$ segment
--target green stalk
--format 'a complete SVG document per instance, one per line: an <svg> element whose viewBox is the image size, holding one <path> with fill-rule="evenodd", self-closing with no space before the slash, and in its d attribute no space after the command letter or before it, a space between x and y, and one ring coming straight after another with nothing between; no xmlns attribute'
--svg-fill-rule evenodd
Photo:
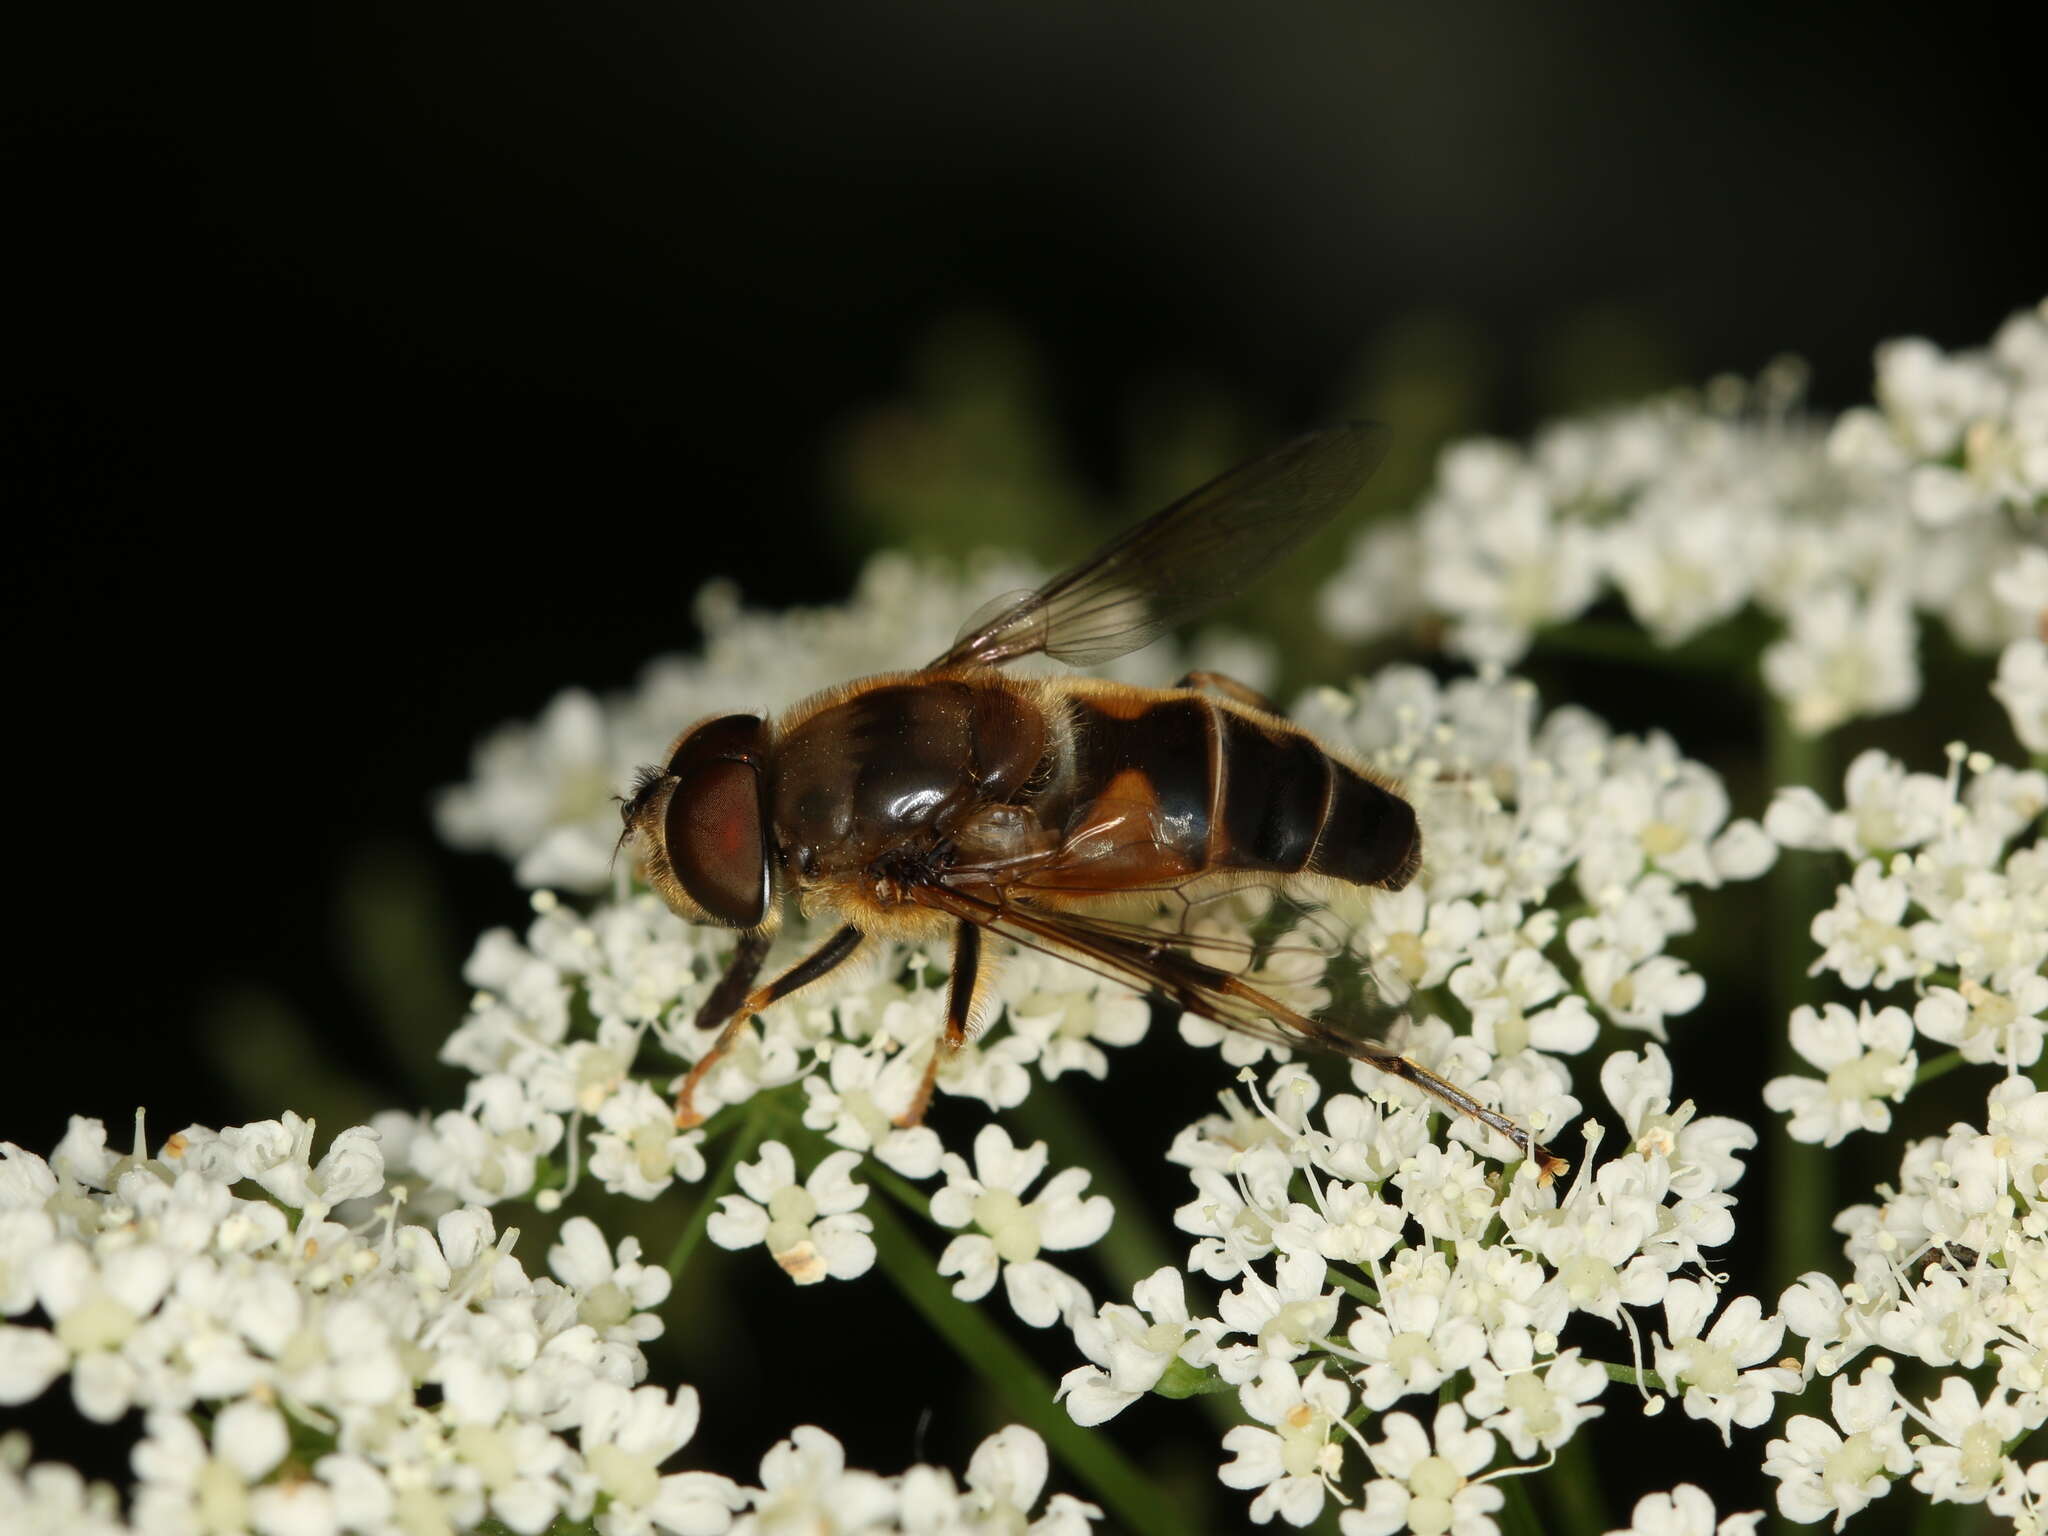
<svg viewBox="0 0 2048 1536"><path fill-rule="evenodd" d="M1768 877L1771 982L1766 1054L1770 1076L1806 1074L1810 1067L1792 1047L1788 1021L1795 1008L1815 1003L1817 994L1806 971L1812 955L1811 920L1829 901L1833 860L1811 852L1782 850ZM1771 1285L1764 1295L1776 1295L1806 1272L1826 1269L1828 1241L1834 1207L1831 1157L1818 1145L1795 1142L1781 1130L1773 1143L1776 1171L1771 1197L1769 1251L1765 1271ZM1770 782L1774 789L1802 785L1827 794L1828 750L1820 739L1803 735L1793 727L1782 704L1766 691L1761 695ZM1770 1529L1781 1534L1797 1530L1783 1515L1774 1515ZM1791 1409L1781 1404L1776 1419L1781 1425Z"/></svg>
<svg viewBox="0 0 2048 1536"><path fill-rule="evenodd" d="M1799 1075L1810 1069L1790 1044L1789 1017L1797 1007L1815 1002L1815 992L1806 973L1811 956L1810 927L1814 915L1829 903L1831 866L1823 857L1801 851L1784 851L1769 874L1771 954L1771 1011L1766 1019L1770 1076ZM1777 1171L1771 1201L1770 1290L1775 1295L1805 1272L1826 1268L1828 1236L1834 1209L1830 1158L1822 1148L1780 1136L1774 1145ZM1767 694L1763 701L1770 781L1774 789L1800 785L1823 791L1828 755L1824 742L1795 730L1781 703Z"/></svg>
<svg viewBox="0 0 2048 1536"><path fill-rule="evenodd" d="M1189 1511L1177 1508L1115 1446L1106 1434L1081 1428L1053 1401L1053 1387L1032 1360L976 1307L952 1296L950 1282L938 1274L934 1259L889 1206L875 1201L867 1207L880 1266L910 1303L1019 1420L1041 1434L1051 1451L1101 1500L1121 1528L1147 1536L1168 1536L1200 1527Z"/></svg>
<svg viewBox="0 0 2048 1536"><path fill-rule="evenodd" d="M1573 1532L1596 1533L1616 1528L1608 1512L1590 1435L1585 1425L1557 1450L1553 1466L1539 1483L1551 1508L1561 1519L1556 1529Z"/></svg>
<svg viewBox="0 0 2048 1536"><path fill-rule="evenodd" d="M1506 1536L1545 1536L1545 1528L1538 1516L1522 1477L1501 1478L1495 1485L1501 1488L1505 1500L1501 1513L1501 1524ZM1599 1527L1570 1527L1574 1532L1582 1530L1590 1534Z"/></svg>
<svg viewBox="0 0 2048 1536"><path fill-rule="evenodd" d="M774 1112L771 1093L763 1092L749 1106L738 1130L719 1165L702 1187L700 1199L669 1255L665 1266L672 1279L678 1277L704 1236L707 1223L719 1200L732 1187L737 1167L755 1148L765 1132Z"/></svg>
<svg viewBox="0 0 2048 1536"><path fill-rule="evenodd" d="M1943 1076L1966 1064L1961 1051L1957 1048L1920 1064L1913 1080L1913 1086L1917 1087Z"/></svg>

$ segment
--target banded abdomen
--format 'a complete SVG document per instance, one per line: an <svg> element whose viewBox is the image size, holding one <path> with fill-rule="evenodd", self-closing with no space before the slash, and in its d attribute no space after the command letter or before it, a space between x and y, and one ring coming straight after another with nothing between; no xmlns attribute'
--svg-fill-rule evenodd
<svg viewBox="0 0 2048 1536"><path fill-rule="evenodd" d="M1306 873L1395 890L1407 884L1420 864L1420 838L1413 810L1399 795L1324 752L1309 735L1273 717L1201 693L1117 688L1075 690L1062 703L1072 746L1072 774L1060 787L1069 853L1049 883L1071 890L1112 890L1168 883L1216 872Z"/></svg>

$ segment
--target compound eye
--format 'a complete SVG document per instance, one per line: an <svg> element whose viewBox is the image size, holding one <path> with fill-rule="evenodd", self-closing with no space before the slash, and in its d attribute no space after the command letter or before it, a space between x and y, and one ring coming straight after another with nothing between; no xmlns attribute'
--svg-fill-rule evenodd
<svg viewBox="0 0 2048 1536"><path fill-rule="evenodd" d="M754 716L736 716L710 722L687 735L671 758L670 771L678 781L667 805L664 839L671 868L685 893L715 920L737 927L756 927L765 917L770 894L767 839L762 815L760 777L753 759L765 724Z"/></svg>

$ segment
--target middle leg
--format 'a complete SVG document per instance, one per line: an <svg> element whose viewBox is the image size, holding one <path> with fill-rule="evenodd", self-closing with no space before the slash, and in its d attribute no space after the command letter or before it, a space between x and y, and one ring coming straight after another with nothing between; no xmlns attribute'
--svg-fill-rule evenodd
<svg viewBox="0 0 2048 1536"><path fill-rule="evenodd" d="M944 1036L936 1043L922 1080L907 1110L895 1123L906 1128L920 1124L928 1108L940 1067L958 1051L971 1030L977 996L986 977L982 963L982 930L974 923L963 921L957 923L952 970L950 976Z"/></svg>

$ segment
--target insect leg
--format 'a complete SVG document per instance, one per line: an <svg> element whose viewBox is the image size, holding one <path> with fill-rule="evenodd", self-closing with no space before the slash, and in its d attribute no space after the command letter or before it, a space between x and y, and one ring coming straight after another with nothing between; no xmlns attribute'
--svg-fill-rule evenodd
<svg viewBox="0 0 2048 1536"><path fill-rule="evenodd" d="M701 1029L724 1025L709 1050L694 1064L678 1091L675 1123L685 1129L702 1123L703 1117L692 1105L694 1090L703 1075L726 1053L739 1029L754 1015L826 975L848 960L860 947L865 936L851 925L839 929L818 948L766 985L747 991L769 946L766 937L744 936L732 963L697 1016L696 1025Z"/></svg>
<svg viewBox="0 0 2048 1536"><path fill-rule="evenodd" d="M981 960L982 946L981 930L975 923L963 921L957 924L953 964L950 977L944 1037L935 1046L919 1088L897 1124L908 1127L920 1124L927 1110L940 1066L958 1050L967 1037L978 991L984 978Z"/></svg>
<svg viewBox="0 0 2048 1536"><path fill-rule="evenodd" d="M1275 703L1248 685L1219 672L1204 670L1194 670L1186 674L1175 686L1181 688L1214 693L1238 703L1278 717L1284 717L1284 713Z"/></svg>

